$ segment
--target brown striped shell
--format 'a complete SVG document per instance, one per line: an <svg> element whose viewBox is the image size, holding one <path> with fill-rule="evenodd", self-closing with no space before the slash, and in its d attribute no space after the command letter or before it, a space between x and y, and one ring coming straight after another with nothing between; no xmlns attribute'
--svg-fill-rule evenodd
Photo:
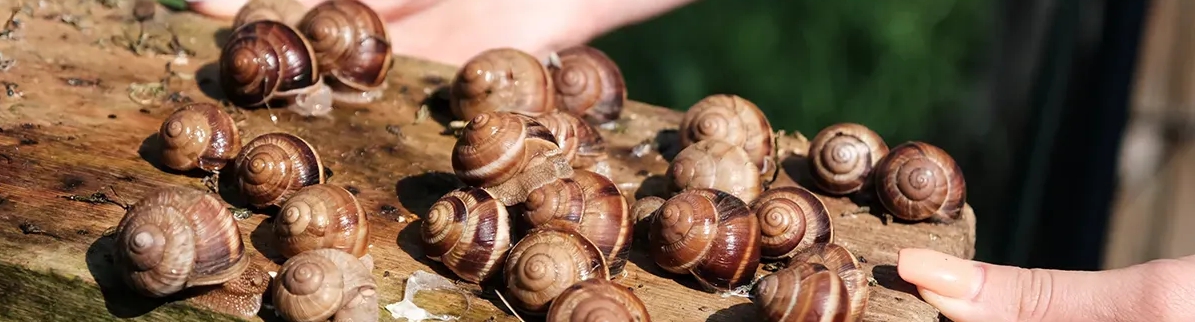
<svg viewBox="0 0 1195 322"><path fill-rule="evenodd" d="M391 45L386 26L373 9L357 0L333 0L320 3L308 11L295 27L309 40L320 69L328 77L327 81L334 94L334 99L338 102L354 104L362 104L374 101L382 96L387 73L393 65Z"/></svg>
<svg viewBox="0 0 1195 322"><path fill-rule="evenodd" d="M332 92L322 78L311 47L306 38L287 25L273 20L257 20L235 28L222 49L219 61L220 83L223 93L232 104L243 108L272 107L283 107L305 116L323 116L332 111Z"/></svg>
<svg viewBox="0 0 1195 322"><path fill-rule="evenodd" d="M535 118L537 122L548 128L555 138L556 142L564 156L573 168L580 169L590 168L606 157L606 143L602 136L593 126L576 116L562 111L554 111Z"/></svg>
<svg viewBox="0 0 1195 322"><path fill-rule="evenodd" d="M746 202L754 201L763 190L760 174L758 169L744 150L738 146L716 139L707 139L685 147L671 162L667 171L667 176L672 185L674 190L680 190L698 188L708 188L720 190L732 194Z"/></svg>
<svg viewBox="0 0 1195 322"><path fill-rule="evenodd" d="M614 182L602 175L587 170L577 170L572 178L564 178L532 191L523 206L525 210L522 217L529 227L538 227L549 223L574 230L594 243L605 256L611 275L615 275L621 273L629 256L634 222L627 202L621 191Z"/></svg>
<svg viewBox="0 0 1195 322"><path fill-rule="evenodd" d="M209 172L217 172L231 162L239 152L242 144L239 131L232 117L215 104L207 103L189 103L177 109L164 120L158 132L163 143L162 160L166 166L179 171L189 171L197 168Z"/></svg>
<svg viewBox="0 0 1195 322"><path fill-rule="evenodd" d="M767 118L755 104L739 96L727 94L715 94L706 97L689 108L686 112L680 124L680 135L682 146L686 147L707 139L717 139L742 148L761 173L770 172L775 166L775 148L772 128Z"/></svg>
<svg viewBox="0 0 1195 322"><path fill-rule="evenodd" d="M273 230L279 241L278 249L285 257L292 257L305 251L324 248L331 248L348 252L357 257L363 257L368 254L371 231L366 213L356 198L348 191L336 185L324 184L317 184L304 187L298 191L281 206L278 216L273 222Z"/></svg>
<svg viewBox="0 0 1195 322"><path fill-rule="evenodd" d="M950 155L939 147L923 142L908 142L894 148L876 167L876 188L880 200L893 215L904 220L919 221L928 219L938 222L951 222L959 218L966 199L966 183L961 169Z"/></svg>
<svg viewBox="0 0 1195 322"><path fill-rule="evenodd" d="M180 187L161 187L130 206L117 227L114 260L125 282L138 293L152 297L166 297L189 287L221 284L239 276L248 268L249 258L244 253L244 246L240 231L228 207L216 196L203 191Z"/></svg>
<svg viewBox="0 0 1195 322"><path fill-rule="evenodd" d="M545 314L553 300L566 289L575 283L589 279L609 279L610 275L605 261L596 245L572 230L548 224L532 230L511 249L504 268L505 288L509 299L515 307L534 315Z"/></svg>
<svg viewBox="0 0 1195 322"><path fill-rule="evenodd" d="M789 186L769 189L750 205L751 211L758 217L762 234L762 257L766 259L778 259L788 257L817 243L827 243L833 240L833 229L830 215L821 199L810 191L800 187Z"/></svg>
<svg viewBox="0 0 1195 322"><path fill-rule="evenodd" d="M282 204L296 192L306 186L325 183L324 167L318 154L310 144L302 138L288 133L276 132L261 135L248 142L236 159L236 171L238 188L253 207L263 208Z"/></svg>
<svg viewBox="0 0 1195 322"><path fill-rule="evenodd" d="M421 238L425 255L430 259L441 262L462 279L476 284L488 279L501 269L507 253L511 246L510 223L507 208L483 189L472 187L461 187L444 195L433 204L421 226Z"/></svg>
<svg viewBox="0 0 1195 322"><path fill-rule="evenodd" d="M808 153L813 181L818 188L829 194L840 195L850 194L859 191L867 184L874 167L888 152L888 146L877 133L860 124L852 123L838 123L822 129L810 143Z"/></svg>
<svg viewBox="0 0 1195 322"><path fill-rule="evenodd" d="M840 245L832 243L823 243L814 245L798 253L787 263L792 266L802 263L820 264L838 275L844 283L850 306L847 321L860 321L866 308L869 296L868 274L863 268L854 254Z"/></svg>
<svg viewBox="0 0 1195 322"><path fill-rule="evenodd" d="M648 240L650 253L656 264L667 271L680 274L692 274L707 291L730 291L749 284L753 279L760 262L760 227L757 219L740 199L724 192L712 189L691 189L680 193L664 203L652 220Z"/></svg>
<svg viewBox="0 0 1195 322"><path fill-rule="evenodd" d="M557 108L556 97L552 80L545 66L532 55L514 48L494 48L479 53L463 64L454 78L450 90L450 106L452 113L460 120L470 120L482 113L493 111L502 111L515 112L534 117L544 114Z"/></svg>
<svg viewBox="0 0 1195 322"><path fill-rule="evenodd" d="M486 112L478 115L471 120L454 146L451 157L454 171L458 178L467 185L485 188L506 205L512 205L523 202L530 191L559 178L572 176L572 169L556 144L556 139L547 128L530 117L512 112Z"/></svg>
<svg viewBox="0 0 1195 322"><path fill-rule="evenodd" d="M260 20L270 20L282 22L284 24L292 26L296 25L303 15L306 9L303 4L296 0L250 0L242 6L234 17L231 28L235 29L245 24Z"/></svg>
<svg viewBox="0 0 1195 322"><path fill-rule="evenodd" d="M377 293L378 286L366 265L352 255L340 250L326 248L304 252L287 260L282 266L272 284L272 298L275 310L286 321L373 321L377 319L379 312Z"/></svg>
<svg viewBox="0 0 1195 322"><path fill-rule="evenodd" d="M186 298L187 302L210 310L227 314L245 319L252 319L258 315L262 306L264 293L268 290L271 278L266 271L256 264L249 264L248 268L239 276L225 283L206 287L193 296Z"/></svg>
<svg viewBox="0 0 1195 322"><path fill-rule="evenodd" d="M751 291L752 301L762 314L765 321L772 322L848 322L849 303L845 286L842 279L836 274L820 264L796 263L796 264L761 278Z"/></svg>
<svg viewBox="0 0 1195 322"><path fill-rule="evenodd" d="M619 119L623 106L627 99L627 92L623 76L617 64L601 51L585 44L564 49L556 53L556 57L549 62L548 69L551 75L561 109L573 115L583 118L588 124L601 124Z"/></svg>
<svg viewBox="0 0 1195 322"><path fill-rule="evenodd" d="M574 284L565 289L550 305L545 322L592 322L609 321L650 322L651 318L642 300L629 289L609 280L599 279L589 279Z"/></svg>

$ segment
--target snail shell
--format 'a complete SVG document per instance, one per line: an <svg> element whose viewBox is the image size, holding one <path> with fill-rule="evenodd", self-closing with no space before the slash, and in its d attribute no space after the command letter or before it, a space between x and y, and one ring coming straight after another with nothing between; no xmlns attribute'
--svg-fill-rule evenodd
<svg viewBox="0 0 1195 322"><path fill-rule="evenodd" d="M566 160L576 169L586 169L592 167L598 162L605 158L606 144L600 133L590 124L574 115L560 111L554 111L536 118L536 121L549 129Z"/></svg>
<svg viewBox="0 0 1195 322"><path fill-rule="evenodd" d="M524 218L533 228L549 224L574 230L594 243L604 255L611 275L615 275L621 273L629 256L633 229L633 219L626 200L615 183L606 177L590 171L577 170L572 178L564 178L532 191L524 204Z"/></svg>
<svg viewBox="0 0 1195 322"><path fill-rule="evenodd" d="M848 321L849 305L846 289L842 279L836 274L820 264L796 263L796 264L761 278L751 291L752 300L768 322L801 322L805 321L842 322Z"/></svg>
<svg viewBox="0 0 1195 322"><path fill-rule="evenodd" d="M761 173L769 172L776 166L774 161L775 151L773 130L767 118L755 104L741 97L727 94L714 94L702 99L687 110L680 124L680 135L682 146L686 147L707 139L717 139L743 149Z"/></svg>
<svg viewBox="0 0 1195 322"><path fill-rule="evenodd" d="M830 215L821 199L806 189L794 186L771 188L750 205L752 212L758 217L762 234L762 257L768 259L776 259L788 257L817 243L830 243L833 238L833 230Z"/></svg>
<svg viewBox="0 0 1195 322"><path fill-rule="evenodd" d="M239 9L233 20L232 29L235 29L245 24L256 21L263 20L267 20L278 21L290 26L294 26L303 15L306 8L299 2L295 0L250 0Z"/></svg>
<svg viewBox="0 0 1195 322"><path fill-rule="evenodd" d="M548 129L530 117L512 112L486 112L478 115L471 120L456 143L451 156L454 171L458 178L467 185L485 188L505 205L513 205L523 202L531 191L557 179L572 176L572 169L561 153L555 138Z"/></svg>
<svg viewBox="0 0 1195 322"><path fill-rule="evenodd" d="M574 284L563 291L550 305L545 321L550 322L587 322L610 321L651 322L650 316L643 302L629 289L609 280L597 279L589 279Z"/></svg>
<svg viewBox="0 0 1195 322"><path fill-rule="evenodd" d="M319 156L308 142L301 138L291 134L276 132L259 135L244 146L236 161L237 185L253 207L263 208L280 204L284 202L300 189L306 186L325 183L325 171Z"/></svg>
<svg viewBox="0 0 1195 322"><path fill-rule="evenodd" d="M391 46L385 25L374 10L357 0L334 0L320 3L307 12L305 16L298 22L297 28L309 40L320 71L331 76L327 81L333 92L335 101L353 104L362 104L371 102L381 97L387 74L393 64Z"/></svg>
<svg viewBox="0 0 1195 322"><path fill-rule="evenodd" d="M649 251L655 262L666 271L680 274L691 273L706 290L728 291L750 284L759 265L760 257L760 228L757 218L749 212L746 204L736 197L718 190L698 188L684 191L665 202L652 219L649 235Z"/></svg>
<svg viewBox="0 0 1195 322"><path fill-rule="evenodd" d="M429 258L443 263L459 277L469 282L478 283L488 279L501 268L511 244L509 216L506 207L483 189L472 187L461 187L446 194L433 203L426 218L421 225L421 237L425 254Z"/></svg>
<svg viewBox="0 0 1195 322"><path fill-rule="evenodd" d="M363 257L367 254L371 235L370 226L364 210L354 196L344 188L328 184L317 184L301 188L281 206L278 217L273 222L273 229L279 240L278 250L286 257L292 257L305 251L324 248L331 248L348 252L357 257Z"/></svg>
<svg viewBox="0 0 1195 322"><path fill-rule="evenodd" d="M307 116L321 116L332 112L332 91L324 82L310 45L306 38L287 25L273 20L257 20L235 28L222 50L219 61L220 81L223 92L230 102L237 106L248 108L264 106L284 106L299 114Z"/></svg>
<svg viewBox="0 0 1195 322"><path fill-rule="evenodd" d="M549 224L533 230L512 248L505 264L504 274L506 290L515 306L532 314L543 314L548 309L550 302L570 286L578 282L590 279L609 279L609 271L599 249L592 242L571 230L557 227Z"/></svg>
<svg viewBox="0 0 1195 322"><path fill-rule="evenodd" d="M923 142L910 142L895 147L876 167L877 192L880 200L893 215L904 220L917 221L929 219L940 222L950 222L956 220L961 214L966 195L966 183L961 169L949 154L937 147Z"/></svg>
<svg viewBox="0 0 1195 322"><path fill-rule="evenodd" d="M362 262L350 254L340 250L324 248L304 252L287 260L282 266L272 284L272 298L277 314L289 321L376 321L379 313L377 301L377 285L371 273Z"/></svg>
<svg viewBox="0 0 1195 322"><path fill-rule="evenodd" d="M466 62L455 77L450 88L450 107L453 113L458 119L469 120L482 113L493 111L503 111L516 112L534 117L544 114L557 108L552 79L545 66L533 56L525 52L511 48L495 48L481 52Z"/></svg>
<svg viewBox="0 0 1195 322"><path fill-rule="evenodd" d="M844 283L850 307L847 321L860 321L865 310L869 296L868 283L868 275L858 261L855 255L842 246L832 243L821 243L812 246L796 254L789 262L789 267L802 263L819 264L838 275Z"/></svg>
<svg viewBox="0 0 1195 322"><path fill-rule="evenodd" d="M698 188L708 188L720 190L731 194L746 202L750 202L757 198L762 190L762 183L758 169L743 149L739 147L717 139L708 139L696 143L685 148L674 158L667 171L667 175L675 190Z"/></svg>
<svg viewBox="0 0 1195 322"><path fill-rule="evenodd" d="M548 69L552 77L558 101L562 109L573 115L584 118L586 122L593 124L602 124L617 120L627 99L627 92L623 76L617 64L603 52L595 48L583 45L578 45L558 52L548 65Z"/></svg>
<svg viewBox="0 0 1195 322"><path fill-rule="evenodd" d="M829 194L842 195L853 193L862 189L867 182L875 164L888 153L888 147L879 135L865 126L854 123L839 123L827 127L820 131L810 143L808 154L813 172L812 178L816 186Z"/></svg>
<svg viewBox="0 0 1195 322"><path fill-rule="evenodd" d="M244 253L244 247L240 231L231 213L223 202L215 196L199 190L177 187L162 187L130 206L118 225L114 259L126 283L137 292L150 297L165 297L189 287L221 284L239 276L248 268L249 259Z"/></svg>
<svg viewBox="0 0 1195 322"><path fill-rule="evenodd" d="M175 110L162 124L159 130L159 135L163 141L162 161L165 165L178 171L187 171L197 168L210 172L217 172L234 159L241 148L240 134L232 118L219 107L210 103L189 103Z"/></svg>

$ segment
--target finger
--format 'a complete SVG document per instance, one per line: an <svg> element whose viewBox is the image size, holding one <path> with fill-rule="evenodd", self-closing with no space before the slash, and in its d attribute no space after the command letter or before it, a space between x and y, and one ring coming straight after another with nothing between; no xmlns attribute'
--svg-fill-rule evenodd
<svg viewBox="0 0 1195 322"><path fill-rule="evenodd" d="M378 13L379 17L386 21L396 20L415 12L425 9L441 1L442 0L361 0L361 2L369 6ZM188 0L189 9L198 13L217 18L231 18L250 0ZM308 8L328 0L295 0Z"/></svg>

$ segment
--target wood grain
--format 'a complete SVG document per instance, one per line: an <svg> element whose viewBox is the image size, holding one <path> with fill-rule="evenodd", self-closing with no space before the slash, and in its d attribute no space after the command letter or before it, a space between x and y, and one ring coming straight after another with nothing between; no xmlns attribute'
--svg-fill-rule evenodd
<svg viewBox="0 0 1195 322"><path fill-rule="evenodd" d="M187 13L161 13L145 29L162 34L168 24L193 54L184 65L165 55L138 55L118 42L136 27L131 16L132 2L120 2L117 8L107 8L90 1L46 1L49 5L17 13L22 25L13 38L0 40L0 54L17 62L0 77L16 93L0 93L0 243L2 280L19 277L31 282L8 287L0 299L0 310L18 312L15 319L40 317L22 314L11 303L48 303L54 301L6 301L43 290L76 294L68 298L90 319L168 316L177 321L210 320L212 316L187 314L185 301L161 306L160 301L136 297L117 282L108 253L114 241L102 233L116 225L125 211L115 203L88 203L69 198L102 193L119 203L130 203L163 186L181 185L204 189L203 174L169 172L158 162L155 134L160 123L171 111L170 97L216 102L220 97L214 72L220 36L227 34L226 22L206 19ZM446 102L436 94L450 78L455 68L400 56L389 78L389 87L382 101L363 107L337 109L330 118L303 118L282 110L231 110L246 141L266 132L281 131L299 135L312 143L333 173L328 182L355 191L375 230L372 249L383 305L401 300L404 278L418 269L454 277L440 265L426 259L418 246L418 219L439 196L460 184L451 174L449 152L455 139L447 129ZM867 272L876 279L865 317L867 321L938 321L938 311L918 298L910 285L900 280L895 271L896 252L903 247L927 247L966 258L974 256L974 215L968 205L963 220L949 225L884 222L880 216L861 211L849 199L823 197L834 216L837 241L864 259ZM630 201L659 190L667 156L679 150L675 130L682 114L665 108L630 102L617 130L601 130L610 145L613 177ZM641 247L635 247L625 273L615 279L642 297L655 321L755 321L755 312L748 299L702 292L690 277L669 275L654 266ZM416 303L434 312L462 315L462 321L514 321L489 289L458 282L466 296L448 292L419 293ZM276 269L280 255L272 249L268 214L259 213L239 222L254 263ZM795 133L779 140L785 169L777 185L805 183L806 137ZM161 97L146 106L129 99L129 86L165 80L168 87ZM232 206L244 206L231 189L221 189L221 194ZM633 152L640 144L651 144L650 153L636 157ZM428 119L418 119L421 104L433 111ZM0 8L19 7L19 2L4 0ZM262 320L276 319L269 310L263 310ZM76 282L58 284L54 278ZM392 321L383 309L383 321Z"/></svg>

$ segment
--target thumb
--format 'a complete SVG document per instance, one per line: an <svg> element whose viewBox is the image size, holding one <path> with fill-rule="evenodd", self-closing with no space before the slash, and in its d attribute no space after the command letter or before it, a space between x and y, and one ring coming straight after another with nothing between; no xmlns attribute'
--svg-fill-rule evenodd
<svg viewBox="0 0 1195 322"><path fill-rule="evenodd" d="M1033 269L996 265L962 259L928 249L903 249L899 254L897 269L901 278L915 285L925 301L938 308L946 317L958 322L977 321L1187 321L1195 319L1195 306L1189 299L1195 297L1195 277L1189 273L1195 270L1195 263L1190 260L1160 260L1122 269L1092 272Z"/></svg>

